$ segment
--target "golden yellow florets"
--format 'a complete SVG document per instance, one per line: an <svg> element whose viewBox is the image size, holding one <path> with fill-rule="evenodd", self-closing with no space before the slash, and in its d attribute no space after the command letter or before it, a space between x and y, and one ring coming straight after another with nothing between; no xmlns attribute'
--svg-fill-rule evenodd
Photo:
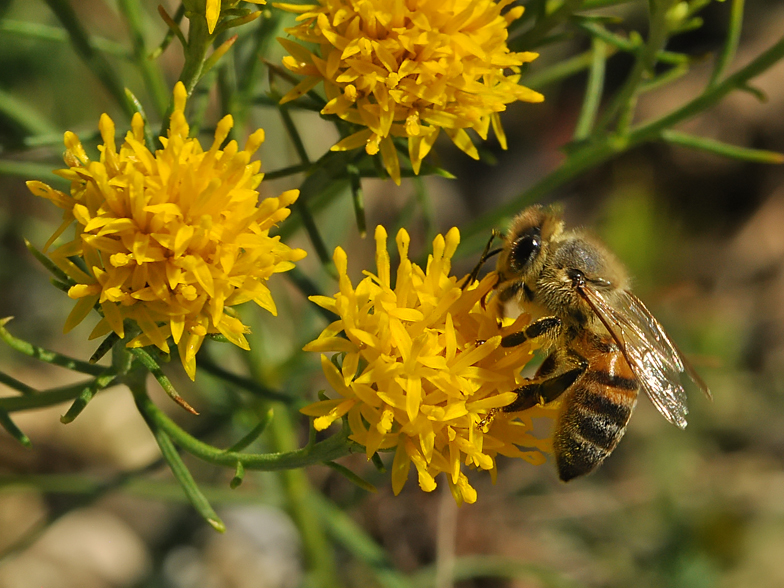
<svg viewBox="0 0 784 588"><path fill-rule="evenodd" d="M543 462L550 440L533 437L531 416L553 415L553 407L538 407L512 415L498 413L489 427L480 425L490 410L511 404L521 380L520 371L532 355L528 344L508 349L500 346L501 336L517 331L530 319L524 315L500 329L495 312L483 303L498 278L492 273L481 281L461 289L462 280L450 275L451 259L460 240L457 228L433 240L433 252L424 271L408 259L409 235L402 229L396 237L401 261L393 285L385 230L379 226L376 231L376 275L365 272L366 277L354 288L347 274L347 255L338 247L333 257L339 272L339 292L333 297L315 296L310 300L340 316L304 349L322 353L322 368L331 387L339 394L337 398L316 402L301 411L315 417L315 429L322 430L346 414L351 431L351 439L365 447L369 459L376 451L396 449L391 476L394 493L401 492L413 461L422 490L433 491L437 474L444 472L457 502L475 502L476 494L462 469L462 464L495 472L497 455L519 457L537 465Z"/></svg>
<svg viewBox="0 0 784 588"><path fill-rule="evenodd" d="M75 326L98 304L104 316L90 335L97 338L112 331L124 338L129 320L141 333L127 344L134 347L153 345L168 353L167 339L172 336L189 377L195 378L195 356L207 333L219 333L244 350L250 348L244 335L249 330L228 308L251 300L276 315L276 307L266 283L273 273L288 271L307 254L301 249L292 249L268 232L291 213L287 207L299 197L296 190L259 202L260 162L249 160L265 138L261 128L251 135L242 151L234 140L220 149L233 124L231 115L223 118L218 124L212 146L205 152L197 139L188 137L189 127L184 114L186 90L180 82L174 89L174 106L167 138L161 138L163 148L153 153L145 146L143 119L137 114L118 152L113 121L105 113L98 124L103 142L99 161L90 160L75 134L65 133L65 162L70 168L54 172L71 181L70 195L37 181L28 182L29 189L65 210L63 222L47 244L47 248L73 223L76 228L75 238L50 252L53 261L76 283L67 294L78 301L65 323L66 332ZM86 272L71 261L71 256L82 259Z"/></svg>
<svg viewBox="0 0 784 588"><path fill-rule="evenodd" d="M323 81L328 103L321 113L334 114L347 121L366 128L342 139L332 150L345 150L363 147L372 155L380 151L387 171L396 182L400 183L400 165L392 137L407 137L409 154L415 174L419 172L422 159L428 154L442 128L458 147L474 159L479 156L466 130L471 128L484 140L491 124L504 149L506 144L498 113L513 101L541 102L543 95L518 84L521 65L536 58L537 54L529 52L512 52L507 48L508 25L523 14L522 6L501 12L513 0L411 0L391 2L386 0L319 0L319 5L274 4L279 8L299 14L297 26L285 30L297 40L318 45L318 50L312 51L291 40L279 39L290 55L284 58L284 65L293 72L306 76L281 102L296 99Z"/></svg>

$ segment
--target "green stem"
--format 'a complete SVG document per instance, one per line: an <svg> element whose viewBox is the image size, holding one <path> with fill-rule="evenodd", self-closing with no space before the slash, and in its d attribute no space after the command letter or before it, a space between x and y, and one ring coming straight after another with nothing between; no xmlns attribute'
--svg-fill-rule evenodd
<svg viewBox="0 0 784 588"><path fill-rule="evenodd" d="M332 266L332 261L326 245L317 225L307 204L305 191L302 190L300 196L292 206L299 214L310 239L322 264L329 270ZM280 115L289 136L294 145L302 165L310 166L311 162L301 137L286 106L279 106Z"/></svg>
<svg viewBox="0 0 784 588"><path fill-rule="evenodd" d="M67 0L45 0L68 33L75 51L106 88L116 101L122 108L129 118L133 115L134 109L127 99L124 90L124 86L117 74L116 69L109 63L104 54L95 50L87 34L74 10Z"/></svg>
<svg viewBox="0 0 784 588"><path fill-rule="evenodd" d="M145 387L146 372L142 370L135 374L129 374L128 382L138 407L148 426L152 432L159 446L161 453L192 505L207 522L216 530L225 533L226 527L199 488L180 456L170 436L157 420L151 418L147 411L142 408L143 404L150 402Z"/></svg>
<svg viewBox="0 0 784 588"><path fill-rule="evenodd" d="M330 535L347 551L355 558L369 567L375 576L379 585L385 588L409 588L413 585L404 574L396 570L386 551L361 527L348 514L322 495L316 494L314 498L317 504L319 516L324 522Z"/></svg>
<svg viewBox="0 0 784 588"><path fill-rule="evenodd" d="M645 75L649 74L656 62L658 52L662 50L666 42L668 34L667 23L667 13L675 0L657 0L651 2L650 28L647 42L642 50L638 55L634 65L625 82L601 118L597 126L601 129L606 129L614 119L626 121L630 119L629 110L633 108L638 87ZM619 129L619 133L627 129Z"/></svg>
<svg viewBox="0 0 784 588"><path fill-rule="evenodd" d="M147 420L153 422L169 435L174 443L197 458L212 464L235 468L237 463L241 461L246 469L268 471L276 471L299 468L332 460L350 454L352 445L345 431L331 436L320 442L305 448L278 453L260 454L242 453L222 450L196 439L177 425L147 397L139 397L137 401L137 406ZM7 399L0 399L0 408L4 407L2 401ZM272 422L278 421L278 415Z"/></svg>
<svg viewBox="0 0 784 588"><path fill-rule="evenodd" d="M262 77L262 57L266 52L277 31L280 20L280 10L271 11L266 9L261 19L261 24L257 28L254 34L254 45L247 57L236 97L236 126L241 129L245 127L254 99L255 90Z"/></svg>
<svg viewBox="0 0 784 588"><path fill-rule="evenodd" d="M708 109L734 90L743 88L750 80L759 75L775 64L784 57L784 36L778 42L765 51L744 67L721 82L709 88L699 96L678 109L656 120L633 127L629 134L628 139L633 145L656 138L662 131L696 115Z"/></svg>
<svg viewBox="0 0 784 588"><path fill-rule="evenodd" d="M62 167L62 165L49 165L41 163L24 161L0 160L0 176L6 176L19 177L28 179L33 178L40 179L47 182L54 187L64 187L68 186L68 181L52 173L53 167Z"/></svg>
<svg viewBox="0 0 784 588"><path fill-rule="evenodd" d="M301 137L286 106L284 105L279 107L280 115L289 136L293 144L300 160L303 165L310 165L311 162Z"/></svg>
<svg viewBox="0 0 784 588"><path fill-rule="evenodd" d="M189 20L188 45L184 47L185 55L185 62L178 80L184 84L188 97L192 94L201 76L207 52L212 40L207 27L207 23L203 15L196 15ZM163 118L159 137L166 137L169 126L169 120L174 104L170 102Z"/></svg>
<svg viewBox="0 0 784 588"><path fill-rule="evenodd" d="M357 226L360 236L364 238L367 232L363 190L361 183L361 178L359 170L354 164L350 164L347 168L347 172L349 176L355 215Z"/></svg>
<svg viewBox="0 0 784 588"><path fill-rule="evenodd" d="M179 81L183 83L189 96L191 95L201 75L202 69L208 49L211 43L211 38L208 32L206 20L197 16L189 20L189 26L188 45L186 49L185 62L183 69L179 77Z"/></svg>
<svg viewBox="0 0 784 588"><path fill-rule="evenodd" d="M118 0L118 5L124 17L129 30L133 47L134 60L141 73L148 91L153 102L157 114L161 115L167 107L169 100L169 93L162 73L157 63L148 57L148 49L144 38L142 16L139 3L135 0Z"/></svg>
<svg viewBox="0 0 784 588"><path fill-rule="evenodd" d="M311 164L299 164L265 173L264 178L268 180L291 176L301 172L305 172L311 168Z"/></svg>
<svg viewBox="0 0 784 588"><path fill-rule="evenodd" d="M269 408L263 415L259 423L249 432L227 450L229 452L239 452L243 450L255 441L266 429L269 424L272 421L274 414L273 408Z"/></svg>
<svg viewBox="0 0 784 588"><path fill-rule="evenodd" d="M623 36L612 33L598 23L587 21L582 21L577 25L587 32L593 37L597 37L604 41L612 48L629 53L638 54L642 47L641 42L632 40ZM673 65L679 65L688 63L694 59L689 56L684 54L663 50L659 50L656 54L656 62L660 62Z"/></svg>
<svg viewBox="0 0 784 588"><path fill-rule="evenodd" d="M36 394L18 397L0 397L0 409L10 413L19 411L43 408L76 399L82 394L84 390L93 386L97 386L101 389L105 389L117 376L113 373L108 373L95 379L63 387L40 392Z"/></svg>
<svg viewBox="0 0 784 588"><path fill-rule="evenodd" d="M132 348L130 351L146 370L152 374L166 393L172 400L191 414L198 415L198 412L189 405L179 394L153 357L143 348Z"/></svg>
<svg viewBox="0 0 784 588"><path fill-rule="evenodd" d="M41 361L66 368L75 371L96 376L100 376L106 372L106 368L101 366L88 363L54 352L45 349L13 336L5 327L7 320L0 320L0 338L13 349L23 354Z"/></svg>
<svg viewBox="0 0 784 588"><path fill-rule="evenodd" d="M300 531L309 568L313 576L313 584L321 588L338 588L343 584L338 579L333 552L324 531L315 497L317 493L311 486L307 477L302 470L291 469L280 473L288 501L288 508ZM277 449L290 452L296 445L296 437L291 417L286 411L278 411L270 426L274 445ZM315 450L320 444L308 445L306 449ZM327 441L335 438L331 436Z"/></svg>

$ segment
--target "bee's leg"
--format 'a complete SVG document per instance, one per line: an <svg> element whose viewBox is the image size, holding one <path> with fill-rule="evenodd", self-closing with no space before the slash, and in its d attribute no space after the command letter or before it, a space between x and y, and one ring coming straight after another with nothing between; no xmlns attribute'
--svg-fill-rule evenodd
<svg viewBox="0 0 784 588"><path fill-rule="evenodd" d="M570 350L568 355L560 360L562 365L558 365L558 358L555 353L548 356L537 373L537 377L513 391L519 395L511 404L503 408L503 412L513 412L525 410L534 406L546 404L555 400L569 388L587 369L589 363L583 357Z"/></svg>
<svg viewBox="0 0 784 588"><path fill-rule="evenodd" d="M491 247L494 240L501 235L496 230L492 230L490 238L486 245L484 250L477 264L469 275L465 282L462 284L461 289L464 289L476 281L483 265L487 260L501 252L501 247L491 251Z"/></svg>
<svg viewBox="0 0 784 588"><path fill-rule="evenodd" d="M558 337L561 331L562 323L560 318L552 316L548 316L536 320L521 331L506 336L501 339L501 347L514 347L520 345L529 340L542 337L548 341L555 341Z"/></svg>

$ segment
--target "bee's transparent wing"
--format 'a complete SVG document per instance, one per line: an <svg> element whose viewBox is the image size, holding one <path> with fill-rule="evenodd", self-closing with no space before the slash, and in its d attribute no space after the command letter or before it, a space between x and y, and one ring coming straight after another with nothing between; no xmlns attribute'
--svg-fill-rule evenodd
<svg viewBox="0 0 784 588"><path fill-rule="evenodd" d="M599 292L588 286L580 290L584 298L590 305L618 344L645 392L656 407L667 420L680 428L686 428L688 411L685 391L680 382L680 374L684 372L710 397L709 389L685 359L677 347L669 338L659 323L637 297L627 291L614 293L612 304Z"/></svg>

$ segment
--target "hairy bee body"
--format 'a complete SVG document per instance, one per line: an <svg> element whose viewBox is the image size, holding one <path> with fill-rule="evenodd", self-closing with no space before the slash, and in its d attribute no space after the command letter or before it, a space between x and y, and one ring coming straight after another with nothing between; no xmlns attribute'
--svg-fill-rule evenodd
<svg viewBox="0 0 784 588"><path fill-rule="evenodd" d="M534 205L518 215L505 237L497 266L499 278L496 300L503 306L512 301L537 318L524 331L505 336L501 345L514 346L532 338L550 352L533 379L516 390L517 399L501 410L512 412L563 399L553 438L555 458L560 478L566 481L593 471L613 451L624 434L641 388L665 418L680 428L686 427L686 396L679 377L684 370L710 398L710 392L641 301L629 291L627 274L615 256L600 243L583 232L565 229L558 210Z"/></svg>

